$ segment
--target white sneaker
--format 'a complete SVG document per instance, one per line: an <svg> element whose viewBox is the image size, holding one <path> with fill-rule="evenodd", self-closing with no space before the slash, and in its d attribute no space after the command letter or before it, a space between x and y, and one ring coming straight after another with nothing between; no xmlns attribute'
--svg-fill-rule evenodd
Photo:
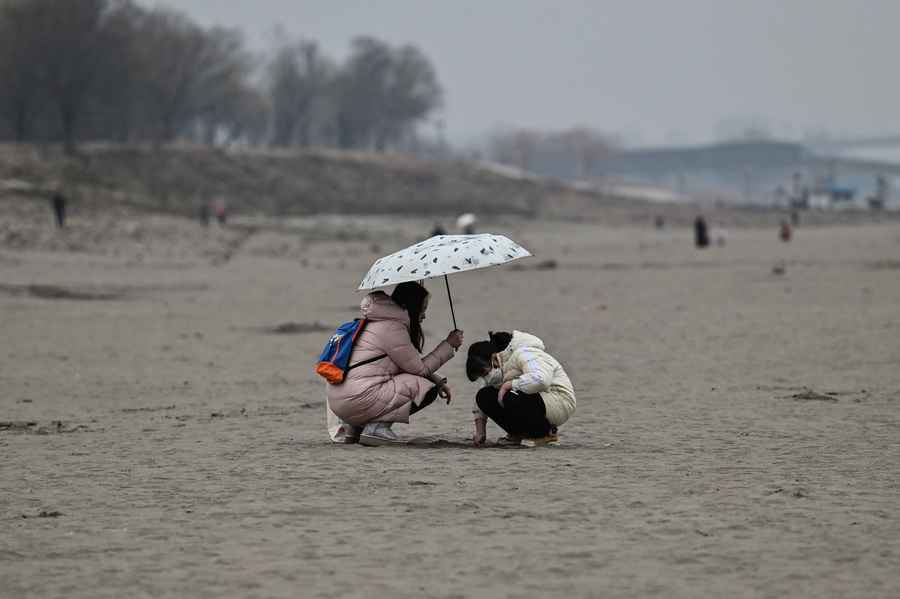
<svg viewBox="0 0 900 599"><path fill-rule="evenodd" d="M342 444L353 444L359 442L360 435L363 428L361 427L354 427L351 425L344 423L338 429L331 437L333 443Z"/></svg>
<svg viewBox="0 0 900 599"><path fill-rule="evenodd" d="M359 443L366 446L381 446L402 443L398 436L392 431L391 427L393 423L373 422L365 426L359 438Z"/></svg>
<svg viewBox="0 0 900 599"><path fill-rule="evenodd" d="M357 427L353 426L339 418L330 408L325 401L326 415L326 424L330 439L333 443L346 444L357 443L363 427Z"/></svg>
<svg viewBox="0 0 900 599"><path fill-rule="evenodd" d="M522 438L517 436L508 434L508 435L498 438L497 443L496 441L497 446L508 447L516 447L522 445Z"/></svg>

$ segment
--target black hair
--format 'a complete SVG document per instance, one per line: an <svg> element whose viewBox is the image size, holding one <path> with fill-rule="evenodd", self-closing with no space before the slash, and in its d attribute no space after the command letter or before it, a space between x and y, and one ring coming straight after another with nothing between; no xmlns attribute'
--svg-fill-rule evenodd
<svg viewBox="0 0 900 599"><path fill-rule="evenodd" d="M495 348L491 341L479 341L469 345L466 366L466 374L468 379L473 382L478 378L484 374L486 370L490 368L491 362L491 356L496 353Z"/></svg>
<svg viewBox="0 0 900 599"><path fill-rule="evenodd" d="M491 368L491 359L493 354L501 352L507 348L512 338L511 334L507 332L496 332L489 331L489 340L476 342L469 346L466 365L466 374L468 379L473 382Z"/></svg>
<svg viewBox="0 0 900 599"><path fill-rule="evenodd" d="M489 337L490 341L494 347L496 352L501 352L507 348L513 336L507 332L496 332L489 331Z"/></svg>
<svg viewBox="0 0 900 599"><path fill-rule="evenodd" d="M410 320L409 327L410 340L416 349L421 353L424 343L424 335L421 328L420 318L425 300L429 294L425 287L417 282L405 282L397 285L391 295L392 300L407 311Z"/></svg>

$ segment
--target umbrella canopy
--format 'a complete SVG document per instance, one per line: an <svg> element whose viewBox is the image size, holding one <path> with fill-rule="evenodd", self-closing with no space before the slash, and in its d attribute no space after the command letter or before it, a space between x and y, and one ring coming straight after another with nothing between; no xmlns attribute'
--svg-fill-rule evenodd
<svg viewBox="0 0 900 599"><path fill-rule="evenodd" d="M415 281L498 265L518 259L531 256L530 252L503 235L487 234L473 235L439 235L379 259L372 265L357 290L366 290L411 281Z"/></svg>
<svg viewBox="0 0 900 599"><path fill-rule="evenodd" d="M443 276L445 280L454 328L456 323L447 275L503 264L517 259L531 256L530 252L505 236L492 234L476 234L472 235L439 235L379 259L371 266L357 290L365 290L412 281Z"/></svg>

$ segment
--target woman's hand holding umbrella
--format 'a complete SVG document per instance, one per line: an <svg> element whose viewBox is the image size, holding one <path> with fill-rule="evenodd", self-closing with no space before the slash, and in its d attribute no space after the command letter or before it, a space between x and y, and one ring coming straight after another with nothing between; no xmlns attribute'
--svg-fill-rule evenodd
<svg viewBox="0 0 900 599"><path fill-rule="evenodd" d="M464 336L463 331L456 329L449 333L446 339L447 343L455 350L457 350L463 345L464 341Z"/></svg>

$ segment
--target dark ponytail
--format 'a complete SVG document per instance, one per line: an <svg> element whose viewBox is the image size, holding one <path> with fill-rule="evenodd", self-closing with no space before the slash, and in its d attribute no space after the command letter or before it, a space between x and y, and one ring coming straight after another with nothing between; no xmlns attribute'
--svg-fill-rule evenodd
<svg viewBox="0 0 900 599"><path fill-rule="evenodd" d="M489 331L489 338L491 343L495 349L495 352L499 353L506 349L511 341L512 335L507 332L496 332Z"/></svg>
<svg viewBox="0 0 900 599"><path fill-rule="evenodd" d="M425 300L429 294L427 290L420 284L416 282L405 282L397 285L391 295L392 300L407 311L410 321L409 328L410 340L414 347L421 353L424 343L424 335L421 328L420 318Z"/></svg>

